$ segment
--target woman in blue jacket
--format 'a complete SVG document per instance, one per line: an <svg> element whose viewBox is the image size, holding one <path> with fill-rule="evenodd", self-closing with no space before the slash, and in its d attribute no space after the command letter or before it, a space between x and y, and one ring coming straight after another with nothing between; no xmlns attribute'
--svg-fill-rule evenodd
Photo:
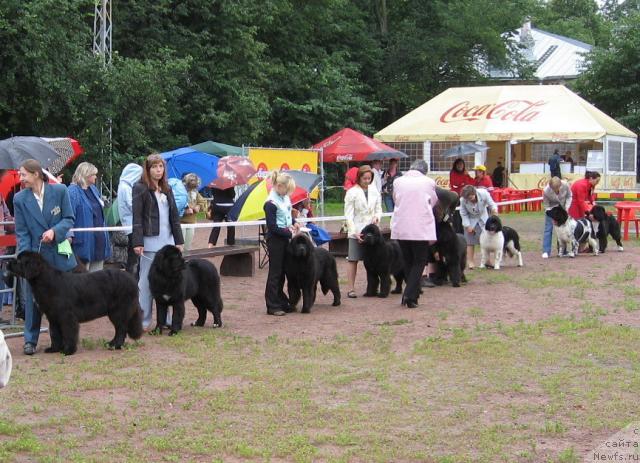
<svg viewBox="0 0 640 463"><path fill-rule="evenodd" d="M81 228L104 227L105 223L103 208L104 204L98 190L95 185L98 171L95 165L87 162L82 162L78 166L73 176L72 181L68 188L70 201L75 215L74 228ZM89 272L103 269L104 260L111 256L111 251L108 231L95 231L93 232L72 232L70 238L74 253L80 264L84 265Z"/></svg>
<svg viewBox="0 0 640 463"><path fill-rule="evenodd" d="M15 228L17 239L17 253L28 250L39 252L46 261L58 270L70 271L77 265L75 257L59 246L65 241L74 222L74 217L66 185L59 184L51 185L47 183L39 161L31 159L24 162L20 168L20 180L24 188L14 196L14 206ZM31 286L25 280L22 295L25 304L24 345L25 356L35 354L40 332L41 313L34 304Z"/></svg>

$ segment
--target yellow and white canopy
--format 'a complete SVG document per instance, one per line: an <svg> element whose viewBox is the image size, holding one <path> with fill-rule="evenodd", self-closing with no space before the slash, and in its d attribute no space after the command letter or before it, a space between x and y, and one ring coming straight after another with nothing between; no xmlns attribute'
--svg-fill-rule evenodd
<svg viewBox="0 0 640 463"><path fill-rule="evenodd" d="M384 142L461 141L504 141L509 140L530 141L595 140L607 135L637 138L635 134L562 85L522 85L518 86L501 86L450 88L375 134L375 138Z"/></svg>

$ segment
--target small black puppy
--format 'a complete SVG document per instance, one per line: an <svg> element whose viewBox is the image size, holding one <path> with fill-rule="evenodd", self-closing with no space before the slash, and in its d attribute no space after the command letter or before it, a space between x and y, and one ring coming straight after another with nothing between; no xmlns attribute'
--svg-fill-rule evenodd
<svg viewBox="0 0 640 463"><path fill-rule="evenodd" d="M369 297L377 297L385 298L389 295L391 284L390 275L393 275L396 283L396 288L390 293L399 295L402 291L402 285L404 278L404 263L401 250L397 241L393 240L386 241L378 226L374 224L370 224L365 227L361 233L363 240L363 258L364 264L367 274L367 289L364 296Z"/></svg>
<svg viewBox="0 0 640 463"><path fill-rule="evenodd" d="M198 318L192 326L204 326L208 310L214 315L213 328L222 327L221 313L223 309L223 302L221 296L221 287L219 274L214 264L204 259L192 259L186 262L178 248L172 245L166 245L156 254L149 271L149 284L152 295L156 301L157 315L157 324L154 332L161 334L166 321L168 307L173 306L172 321L169 335L175 335L182 329L185 312L184 302L190 299L198 310Z"/></svg>
<svg viewBox="0 0 640 463"><path fill-rule="evenodd" d="M593 226L599 245L599 250L602 254L606 251L608 240L608 236L611 236L618 246L618 251L623 251L623 246L621 240L621 228L616 218L612 215L607 214L606 210L602 206L594 205L588 214Z"/></svg>
<svg viewBox="0 0 640 463"><path fill-rule="evenodd" d="M289 302L292 308L296 307L302 295L303 302L301 313L309 313L315 302L318 281L320 283L323 294L327 294L331 289L334 299L332 305L338 307L341 303L341 297L338 280L337 264L334 256L326 249L314 246L307 234L299 233L294 236L287 247L285 258L285 272L288 283Z"/></svg>
<svg viewBox="0 0 640 463"><path fill-rule="evenodd" d="M465 238L461 234L456 234L452 226L449 222L436 222L436 229L437 241L434 246L439 258L436 263L436 273L434 282L438 285L442 285L446 282L448 277L453 287L460 287L460 282L467 282L464 272L467 260L467 247Z"/></svg>
<svg viewBox="0 0 640 463"><path fill-rule="evenodd" d="M63 272L54 268L37 252L23 251L13 260L9 261L8 270L13 274L27 279L33 290L33 294L39 310L46 315L49 322L49 332L52 345L44 351L48 353L61 352L68 356L76 353L79 334L79 324L88 321L107 316L115 328L115 337L108 343L110 348L121 349L127 334L133 339L139 339L142 334L142 316L138 298L138 290L136 280L128 273L113 269L109 269L88 273Z"/></svg>

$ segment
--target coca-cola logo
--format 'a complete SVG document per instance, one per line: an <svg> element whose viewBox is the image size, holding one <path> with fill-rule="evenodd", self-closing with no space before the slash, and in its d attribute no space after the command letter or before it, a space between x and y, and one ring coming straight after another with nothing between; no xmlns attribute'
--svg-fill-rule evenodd
<svg viewBox="0 0 640 463"><path fill-rule="evenodd" d="M441 176L437 176L435 179L436 184L438 187L445 188L449 188L449 178Z"/></svg>
<svg viewBox="0 0 640 463"><path fill-rule="evenodd" d="M549 177L545 176L545 177L539 179L537 186L538 189L543 189L548 185L549 181Z"/></svg>
<svg viewBox="0 0 640 463"><path fill-rule="evenodd" d="M447 123L466 121L475 121L484 118L488 120L496 120L520 122L531 122L540 115L539 108L547 104L544 100L533 101L525 100L509 100L504 102L495 104L481 104L475 105L468 101L463 101L454 105L445 111L440 117L440 122Z"/></svg>
<svg viewBox="0 0 640 463"><path fill-rule="evenodd" d="M353 159L353 155L351 154L342 154L344 155L339 155L336 157L336 161L338 162L345 161L350 161Z"/></svg>

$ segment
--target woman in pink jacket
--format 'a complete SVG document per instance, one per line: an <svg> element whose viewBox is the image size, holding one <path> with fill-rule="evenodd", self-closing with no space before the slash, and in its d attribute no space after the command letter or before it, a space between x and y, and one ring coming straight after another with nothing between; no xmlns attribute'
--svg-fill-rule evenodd
<svg viewBox="0 0 640 463"><path fill-rule="evenodd" d="M409 308L415 308L420 294L420 284L421 276L429 258L429 245L436 241L436 232L435 221L432 208L437 203L436 182L427 176L428 166L424 160L416 160L404 175L395 180L393 196L395 206L391 222L391 238L398 240L402 251L405 264L405 273L406 285L401 303Z"/></svg>

